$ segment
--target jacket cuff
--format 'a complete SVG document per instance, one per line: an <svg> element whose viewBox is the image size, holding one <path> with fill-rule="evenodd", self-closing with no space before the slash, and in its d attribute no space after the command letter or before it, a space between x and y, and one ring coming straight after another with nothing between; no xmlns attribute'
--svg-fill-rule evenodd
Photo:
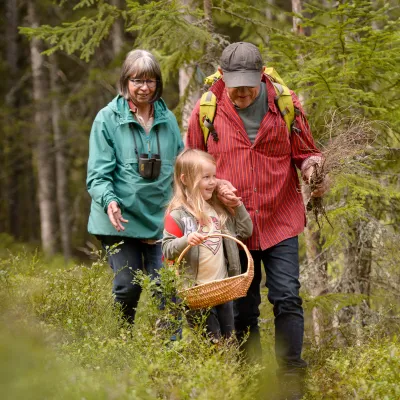
<svg viewBox="0 0 400 400"><path fill-rule="evenodd" d="M108 195L110 196L104 196L104 206L103 208L105 213L107 213L108 208L109 204L113 201L117 202L118 205L121 210L121 214L122 213L124 212L124 208L122 202L117 196L113 195Z"/></svg>

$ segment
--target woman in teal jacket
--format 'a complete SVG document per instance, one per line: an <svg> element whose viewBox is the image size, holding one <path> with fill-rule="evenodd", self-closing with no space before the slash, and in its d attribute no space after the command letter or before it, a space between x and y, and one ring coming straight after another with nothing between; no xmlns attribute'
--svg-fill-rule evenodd
<svg viewBox="0 0 400 400"><path fill-rule="evenodd" d="M104 247L123 241L118 252L109 255L110 265L114 272L113 292L116 302L120 303L125 317L129 322L133 323L141 291L140 286L132 283L133 273L140 269L144 269L154 277L161 266L161 244L157 241L162 238L164 212L172 194L173 167L176 157L183 148L183 143L176 119L161 98L163 87L160 66L152 54L142 49L129 52L121 69L120 82L120 94L98 113L94 121L90 135L87 186L92 202L88 225L88 231L100 239Z"/></svg>

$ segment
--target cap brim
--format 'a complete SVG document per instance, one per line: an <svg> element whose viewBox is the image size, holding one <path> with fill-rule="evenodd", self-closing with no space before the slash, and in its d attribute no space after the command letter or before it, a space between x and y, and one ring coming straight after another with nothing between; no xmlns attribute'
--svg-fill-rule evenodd
<svg viewBox="0 0 400 400"><path fill-rule="evenodd" d="M242 86L251 87L255 87L259 85L261 81L261 71L232 71L234 72L223 71L223 77L226 87L244 87Z"/></svg>

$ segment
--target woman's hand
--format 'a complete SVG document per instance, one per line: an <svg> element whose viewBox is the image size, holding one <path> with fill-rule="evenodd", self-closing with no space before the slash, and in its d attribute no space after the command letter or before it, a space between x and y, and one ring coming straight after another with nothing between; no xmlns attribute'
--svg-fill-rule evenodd
<svg viewBox="0 0 400 400"><path fill-rule="evenodd" d="M188 235L188 243L192 246L200 245L204 240L205 238L206 237L198 232L193 232Z"/></svg>
<svg viewBox="0 0 400 400"><path fill-rule="evenodd" d="M121 212L120 208L117 202L115 201L111 201L108 206L107 213L110 221L113 226L118 232L122 230L123 232L125 229L121 222L128 223L128 220L124 219Z"/></svg>

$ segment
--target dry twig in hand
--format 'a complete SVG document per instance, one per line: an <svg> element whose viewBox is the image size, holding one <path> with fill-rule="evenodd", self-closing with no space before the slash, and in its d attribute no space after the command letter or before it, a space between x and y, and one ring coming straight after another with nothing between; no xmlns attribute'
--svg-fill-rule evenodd
<svg viewBox="0 0 400 400"><path fill-rule="evenodd" d="M322 138L328 144L323 147L322 154L323 158L321 164L314 164L314 171L310 179L308 191L311 193L321 187L328 173L331 181L336 176L351 171L352 173L365 174L365 163L372 158L372 146L378 136L379 128L385 127L383 123L379 121L370 121L362 117L354 116L343 116L341 110L335 110L328 116L325 126L325 133ZM321 227L319 221L319 217L324 216L328 223L332 226L326 214L322 199L321 197L311 197L310 201L307 205L308 212L312 209L318 226Z"/></svg>

